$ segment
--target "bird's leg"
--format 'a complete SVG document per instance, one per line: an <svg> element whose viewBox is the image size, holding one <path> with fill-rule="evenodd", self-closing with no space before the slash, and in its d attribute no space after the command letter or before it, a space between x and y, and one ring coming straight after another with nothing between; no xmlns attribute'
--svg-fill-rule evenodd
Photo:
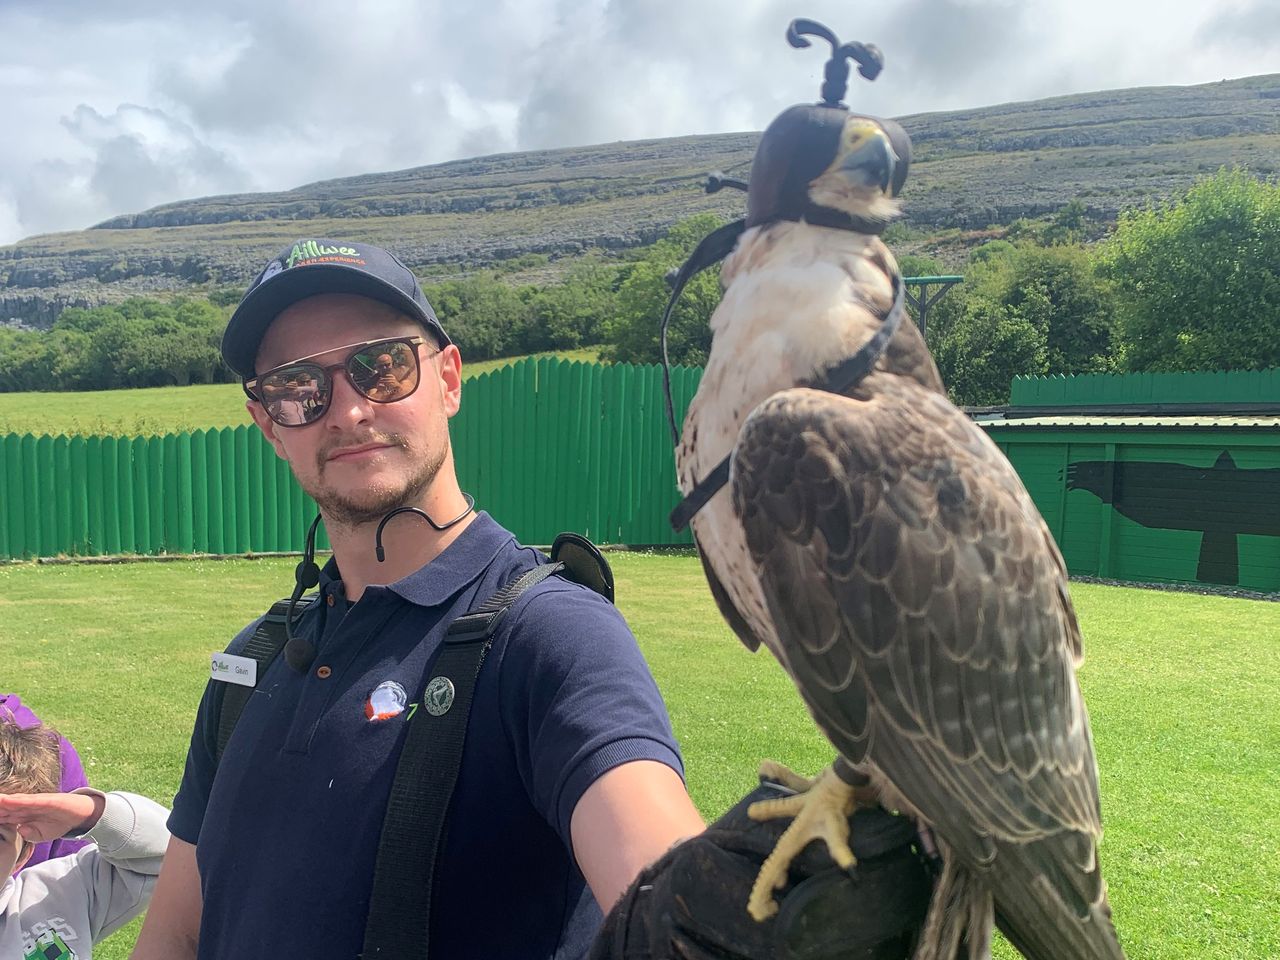
<svg viewBox="0 0 1280 960"><path fill-rule="evenodd" d="M759 872L748 901L748 911L757 922L767 919L779 911L772 892L786 885L790 863L808 843L817 838L824 841L833 860L844 870L853 867L857 863L848 842L849 832L848 820L862 796L861 791L842 780L831 767L812 780L800 776L779 764L767 760L760 773L800 792L791 797L754 803L748 809L748 816L757 821L793 816L793 822L782 835Z"/></svg>

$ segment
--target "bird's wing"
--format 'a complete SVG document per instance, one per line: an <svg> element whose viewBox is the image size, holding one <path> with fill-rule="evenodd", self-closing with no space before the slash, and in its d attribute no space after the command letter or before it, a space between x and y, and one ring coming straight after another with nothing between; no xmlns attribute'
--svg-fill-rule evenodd
<svg viewBox="0 0 1280 960"><path fill-rule="evenodd" d="M886 373L876 373L848 397L806 389L786 390L763 403L746 422L733 456L733 496L790 671L820 726L848 761L873 765L942 836L977 865L991 860L1002 843L1026 844L1068 832L1082 838L1066 854L1101 882L1092 859L1100 820L1095 762L1086 714L1073 671L1082 650L1060 554L1011 465L969 419L938 395Z"/></svg>
<svg viewBox="0 0 1280 960"><path fill-rule="evenodd" d="M761 641L733 600L730 593L718 578L710 561L695 538L695 545L712 595L719 610L729 626L750 651L755 652L761 646Z"/></svg>

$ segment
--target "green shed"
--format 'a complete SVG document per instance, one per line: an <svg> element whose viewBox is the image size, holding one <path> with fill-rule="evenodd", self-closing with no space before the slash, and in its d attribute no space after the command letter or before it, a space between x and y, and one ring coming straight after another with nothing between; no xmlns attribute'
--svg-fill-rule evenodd
<svg viewBox="0 0 1280 960"><path fill-rule="evenodd" d="M1280 369L1258 372L1033 378L1015 380L1012 405L969 411L1013 463L1047 522L1072 573L1136 581L1201 583L1280 593Z"/></svg>

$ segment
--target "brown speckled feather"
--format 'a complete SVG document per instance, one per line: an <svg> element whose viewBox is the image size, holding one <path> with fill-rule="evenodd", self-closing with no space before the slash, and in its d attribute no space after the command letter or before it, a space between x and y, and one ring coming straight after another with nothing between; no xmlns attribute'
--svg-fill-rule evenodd
<svg viewBox="0 0 1280 960"><path fill-rule="evenodd" d="M880 370L845 397L801 387L777 393L757 408L743 425L733 460L732 495L787 666L819 725L846 759L873 774L895 800L920 815L994 893L997 920L1029 957L1045 960L1119 957L1095 850L1101 830L1094 753L1075 674L1082 647L1059 551L1013 468L976 425L920 380Z"/></svg>

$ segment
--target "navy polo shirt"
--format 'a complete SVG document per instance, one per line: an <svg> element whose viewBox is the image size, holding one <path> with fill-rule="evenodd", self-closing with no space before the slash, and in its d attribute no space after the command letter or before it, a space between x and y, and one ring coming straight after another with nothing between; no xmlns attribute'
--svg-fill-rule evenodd
<svg viewBox="0 0 1280 960"><path fill-rule="evenodd" d="M281 955L311 958L357 958L361 950L377 846L409 710L397 714L397 683L413 709L448 624L545 559L482 512L438 558L396 584L368 587L358 602L348 605L333 561L321 572L320 600L308 608L295 632L317 641L318 655L305 677L278 658L256 684L220 764L214 763L216 738L206 694L200 705L184 775L168 825L175 836L195 845L204 902L198 956L205 960ZM588 589L552 576L522 595L499 628L477 681L464 754L441 849L431 919L431 954L449 959L574 958L584 955L602 917L571 853L570 818L581 795L603 772L633 759L657 760L684 772L664 705L632 634L613 606ZM252 623L227 649L235 654L252 632Z"/></svg>

